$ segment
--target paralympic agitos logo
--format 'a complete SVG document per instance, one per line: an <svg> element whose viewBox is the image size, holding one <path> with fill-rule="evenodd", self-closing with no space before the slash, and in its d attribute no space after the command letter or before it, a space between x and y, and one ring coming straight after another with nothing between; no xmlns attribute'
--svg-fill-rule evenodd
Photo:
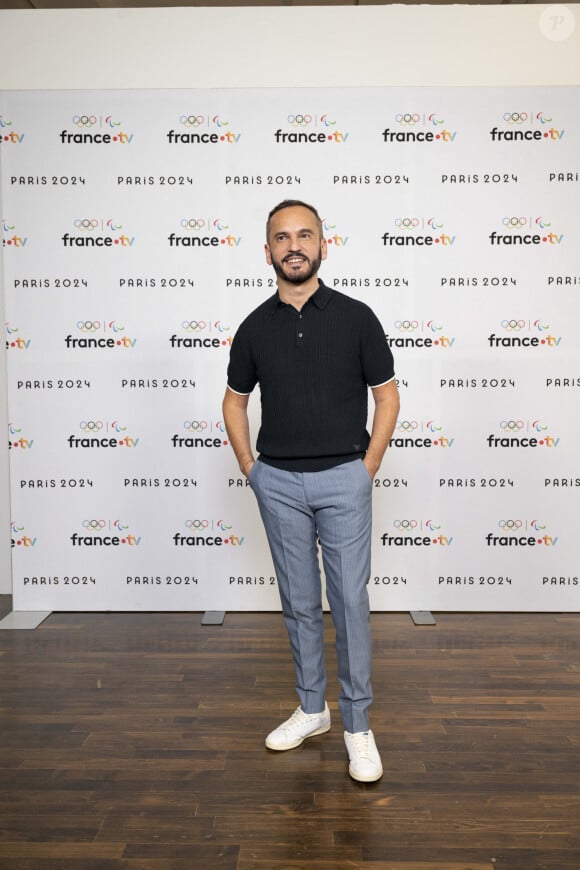
<svg viewBox="0 0 580 870"><path fill-rule="evenodd" d="M387 342L390 347L401 348L415 348L441 350L451 349L455 343L455 338L447 335L443 325L439 320L431 319L426 321L405 319L393 321L393 325L399 336L393 336L386 333Z"/></svg>
<svg viewBox="0 0 580 870"><path fill-rule="evenodd" d="M26 438L23 434L22 429L17 423L9 423L9 437L8 446L10 450L19 448L21 450L27 450L32 448L34 443L34 439Z"/></svg>
<svg viewBox="0 0 580 870"><path fill-rule="evenodd" d="M180 230L185 235L178 235L173 231L168 237L169 247L180 247L197 248L201 247L212 248L224 247L229 248L240 246L242 237L233 235L229 223L225 220L220 218L192 217L182 217L178 223Z"/></svg>
<svg viewBox="0 0 580 870"><path fill-rule="evenodd" d="M279 128L274 132L274 141L279 144L345 144L350 136L349 132L339 129L339 124L333 115L327 113L319 114L307 112L293 111L286 116L284 124L285 129Z"/></svg>
<svg viewBox="0 0 580 870"><path fill-rule="evenodd" d="M449 129L443 117L435 112L428 113L414 112L399 112L392 118L398 129L393 130L388 127L383 130L382 135L383 142L387 144L416 142L427 143L451 143L455 140L457 132Z"/></svg>
<svg viewBox="0 0 580 870"><path fill-rule="evenodd" d="M20 332L19 327L14 326L7 322L5 323L6 332L6 350L27 350L31 344L31 340L24 337Z"/></svg>
<svg viewBox="0 0 580 870"><path fill-rule="evenodd" d="M180 130L171 129L165 134L169 144L184 144L188 145L205 144L219 144L234 145L238 143L241 137L241 133L234 132L230 127L230 121L218 114L206 114L185 113L180 115L179 120Z"/></svg>
<svg viewBox="0 0 580 870"><path fill-rule="evenodd" d="M531 141L556 142L561 141L564 137L566 131L555 127L551 113L543 111L537 112L515 111L508 111L503 113L501 120L502 128L495 126L489 132L492 142L516 142Z"/></svg>
<svg viewBox="0 0 580 870"><path fill-rule="evenodd" d="M20 249L26 246L29 237L23 235L17 230L15 225L6 220L2 219L2 246L5 248L13 248Z"/></svg>
<svg viewBox="0 0 580 870"><path fill-rule="evenodd" d="M380 535L382 546L425 547L435 546L448 547L452 545L455 537L445 534L442 524L434 520L407 519L395 519L392 523L390 529Z"/></svg>
<svg viewBox="0 0 580 870"><path fill-rule="evenodd" d="M560 442L560 437L551 433L549 425L538 419L534 420L514 419L502 419L498 424L499 435L492 433L485 438L489 448L506 448L510 449L517 448L557 448Z"/></svg>
<svg viewBox="0 0 580 870"><path fill-rule="evenodd" d="M28 533L26 531L24 526L22 526L15 522L11 522L11 548L20 547L26 549L34 547L37 542L37 537L33 537Z"/></svg>
<svg viewBox="0 0 580 870"><path fill-rule="evenodd" d="M427 218L415 216L396 217L393 222L395 233L387 231L382 234L383 245L388 247L399 246L416 246L427 247L431 246L450 247L455 243L456 236L443 231L444 225L441 221L433 217Z"/></svg>
<svg viewBox="0 0 580 870"><path fill-rule="evenodd" d="M74 144L79 145L93 144L104 145L127 145L132 143L134 135L123 130L121 120L113 115L77 114L72 117L72 124L76 129L72 132L66 129L62 130L59 137L61 144L66 145Z"/></svg>

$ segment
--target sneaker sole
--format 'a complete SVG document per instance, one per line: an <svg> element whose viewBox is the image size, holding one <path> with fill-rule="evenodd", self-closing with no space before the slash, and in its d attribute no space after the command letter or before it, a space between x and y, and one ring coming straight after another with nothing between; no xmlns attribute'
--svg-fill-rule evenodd
<svg viewBox="0 0 580 870"><path fill-rule="evenodd" d="M290 744L276 744L270 743L266 737L265 745L268 748L275 751L285 751L290 750L299 746L308 738L327 733L331 727L331 723L328 724L315 731L314 731Z"/></svg>
<svg viewBox="0 0 580 870"><path fill-rule="evenodd" d="M360 782L374 782L379 780L383 775L383 769L381 768L379 773L374 775L365 776L361 775L356 775L349 765L349 774L353 780Z"/></svg>

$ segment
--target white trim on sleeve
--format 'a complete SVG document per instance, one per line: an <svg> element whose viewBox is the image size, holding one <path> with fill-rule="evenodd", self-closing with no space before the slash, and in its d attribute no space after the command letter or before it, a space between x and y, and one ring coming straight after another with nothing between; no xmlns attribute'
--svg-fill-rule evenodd
<svg viewBox="0 0 580 870"><path fill-rule="evenodd" d="M228 384L227 383L227 388L237 395L243 396L247 396L251 395L252 390L248 393L243 393L239 392L234 389Z"/></svg>
<svg viewBox="0 0 580 870"><path fill-rule="evenodd" d="M369 389L374 389L387 384L395 380L396 376L394 374L393 377L390 379L382 383L374 385L369 385Z"/></svg>

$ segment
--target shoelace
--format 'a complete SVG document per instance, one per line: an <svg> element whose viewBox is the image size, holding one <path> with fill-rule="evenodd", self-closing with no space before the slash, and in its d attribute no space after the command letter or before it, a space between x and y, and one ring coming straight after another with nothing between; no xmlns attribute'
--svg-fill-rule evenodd
<svg viewBox="0 0 580 870"><path fill-rule="evenodd" d="M350 745L356 754L362 757L370 758L370 737L369 732L360 732L352 736L349 741Z"/></svg>
<svg viewBox="0 0 580 870"><path fill-rule="evenodd" d="M305 714L299 706L287 721L284 726L284 730L292 730L297 727L299 727L305 723L310 721L308 714Z"/></svg>

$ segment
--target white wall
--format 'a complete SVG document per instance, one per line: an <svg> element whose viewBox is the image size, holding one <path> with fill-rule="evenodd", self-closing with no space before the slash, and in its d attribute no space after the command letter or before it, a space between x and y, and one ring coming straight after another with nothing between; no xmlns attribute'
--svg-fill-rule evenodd
<svg viewBox="0 0 580 870"><path fill-rule="evenodd" d="M245 87L420 85L510 86L580 85L580 4L562 5L464 6L370 6L354 7L206 8L0 11L1 86L7 90L26 89ZM10 565L7 436L0 443L0 576L0 593L10 592ZM0 351L0 430L7 432L5 353ZM3 315L3 298L0 286L0 311Z"/></svg>

